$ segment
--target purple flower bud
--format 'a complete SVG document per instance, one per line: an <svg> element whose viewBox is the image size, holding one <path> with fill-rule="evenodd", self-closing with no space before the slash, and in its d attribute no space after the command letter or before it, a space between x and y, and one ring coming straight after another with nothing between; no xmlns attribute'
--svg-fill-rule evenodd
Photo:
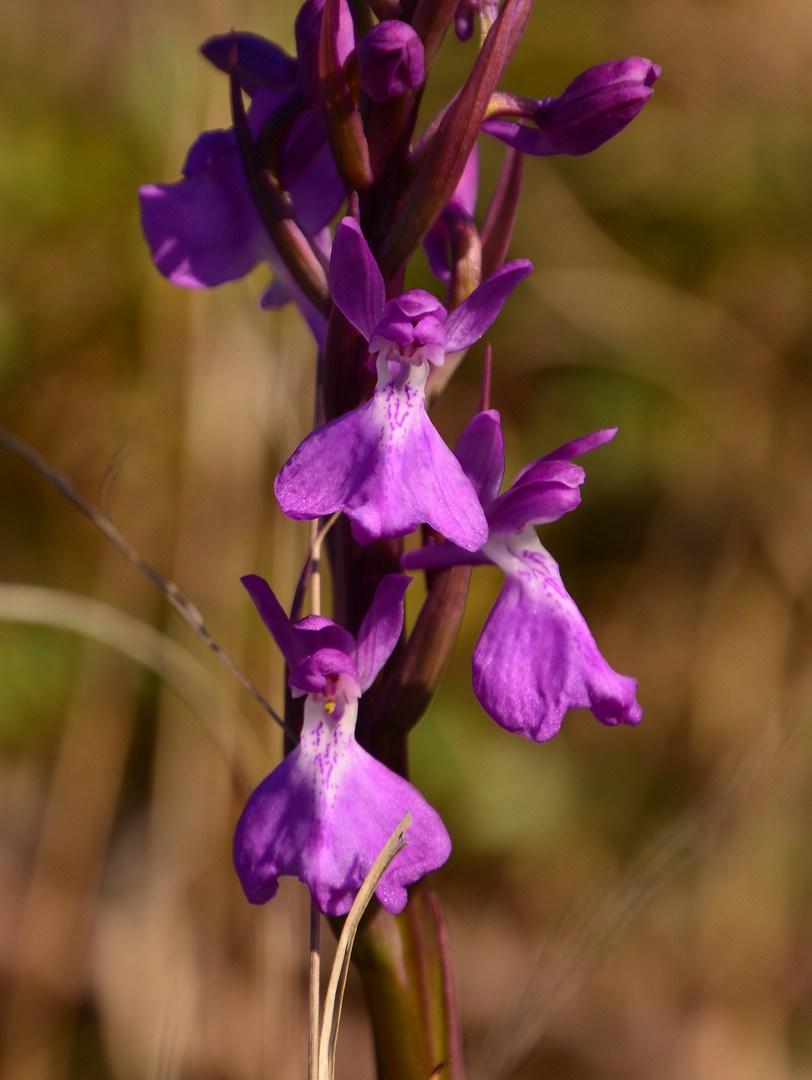
<svg viewBox="0 0 812 1080"><path fill-rule="evenodd" d="M483 123L482 130L521 151L536 156L563 154L577 156L591 152L623 130L640 111L653 93L653 85L661 73L661 67L642 57L631 57L624 60L604 63L589 69L580 75L568 86L560 97L531 102L516 100L516 107L499 109L500 116L494 116ZM531 120L535 127L503 117L515 116Z"/></svg>
<svg viewBox="0 0 812 1080"><path fill-rule="evenodd" d="M299 65L299 76L306 100L312 109L320 109L319 70L319 42L322 18L325 0L307 0L298 13L295 23L295 35ZM342 65L355 46L355 32L349 8L346 0L340 0L338 20L338 57Z"/></svg>
<svg viewBox="0 0 812 1080"><path fill-rule="evenodd" d="M362 85L372 99L379 102L398 96L420 85L424 74L424 51L421 39L411 26L398 20L388 20L378 24L364 36L359 45L357 54Z"/></svg>

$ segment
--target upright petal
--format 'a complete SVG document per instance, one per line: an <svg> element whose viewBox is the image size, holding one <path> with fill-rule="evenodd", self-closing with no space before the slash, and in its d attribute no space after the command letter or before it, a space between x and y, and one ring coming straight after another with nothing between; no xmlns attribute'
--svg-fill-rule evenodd
<svg viewBox="0 0 812 1080"><path fill-rule="evenodd" d="M619 429L615 428L603 429L572 441L532 462L519 471L512 487L538 479L555 479L573 484L583 484L584 474L582 468L571 463L571 458L580 456L611 441ZM565 462L562 471L550 472L550 463Z"/></svg>
<svg viewBox="0 0 812 1080"><path fill-rule="evenodd" d="M545 742L559 731L563 717L570 708L588 707L599 720L608 725L639 723L643 713L635 698L637 681L614 672L600 653L581 613L564 588L556 563L540 544L531 526L519 537L512 537L510 543L489 543L486 551L506 572L506 582L484 627L472 659L474 692L487 713L503 728Z"/></svg>
<svg viewBox="0 0 812 1080"><path fill-rule="evenodd" d="M475 415L463 431L455 448L455 455L469 478L486 513L498 496L504 475L505 464L503 435L498 410L488 410Z"/></svg>
<svg viewBox="0 0 812 1080"><path fill-rule="evenodd" d="M539 525L551 523L577 507L582 502L579 487L555 482L538 481L513 487L503 494L489 510L488 519L491 538L523 530L528 524Z"/></svg>
<svg viewBox="0 0 812 1080"><path fill-rule="evenodd" d="M484 335L496 319L509 296L519 283L527 277L533 268L528 260L515 260L506 264L486 279L449 315L446 325L446 352L451 353L467 348Z"/></svg>
<svg viewBox="0 0 812 1080"><path fill-rule="evenodd" d="M362 693L367 690L392 653L402 632L404 616L404 599L406 590L411 583L411 578L400 573L385 576L378 586L373 602L358 631L356 657L359 684Z"/></svg>
<svg viewBox="0 0 812 1080"><path fill-rule="evenodd" d="M262 620L274 639L288 666L292 667L297 659L293 628L287 615L267 582L257 574L242 576L241 581L254 603Z"/></svg>
<svg viewBox="0 0 812 1080"><path fill-rule="evenodd" d="M305 657L297 663L291 672L289 682L292 689L309 694L320 694L328 692L331 680L335 683L339 678L343 678L343 684L349 688L353 697L357 699L360 693L355 662L351 656L342 650L333 648L323 648Z"/></svg>
<svg viewBox="0 0 812 1080"><path fill-rule="evenodd" d="M200 52L217 68L227 74L230 70L230 60L232 47L236 46L237 66L237 75L240 87L252 97L261 88L273 88L288 94L297 88L299 81L298 62L274 43L256 34L248 32L233 33L211 36L200 48Z"/></svg>
<svg viewBox="0 0 812 1080"><path fill-rule="evenodd" d="M384 312L386 304L386 295L383 277L358 223L352 217L344 217L337 227L332 249L329 277L329 290L334 302L345 316L358 329L368 342Z"/></svg>
<svg viewBox="0 0 812 1080"><path fill-rule="evenodd" d="M569 459L580 456L596 448L609 442L614 438L618 431L617 426L607 429L602 429L588 435L572 441L544 456L541 460Z"/></svg>

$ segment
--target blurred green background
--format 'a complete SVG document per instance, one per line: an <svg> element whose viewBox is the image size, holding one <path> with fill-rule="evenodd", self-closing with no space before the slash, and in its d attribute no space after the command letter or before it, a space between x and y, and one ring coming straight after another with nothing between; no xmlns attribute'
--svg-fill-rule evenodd
<svg viewBox="0 0 812 1080"><path fill-rule="evenodd" d="M812 1072L812 681L812 323L812 8L806 0L555 0L538 5L503 87L535 97L557 93L586 66L635 53L664 67L653 100L625 133L586 159L530 161L510 257L530 257L536 268L494 328L493 404L503 413L510 476L526 461L596 427L620 426L616 441L587 458L583 506L541 533L612 666L638 678L645 717L639 729L606 729L578 711L553 741L540 747L502 732L481 712L470 689L469 656L501 580L497 570L479 570L447 682L412 740L413 777L447 821L456 849L434 881L448 913L472 1078L799 1080ZM230 868L230 834L245 795L234 774L255 780L281 753L277 734L149 585L38 475L3 449L0 468L0 1080L303 1077L306 1058L306 895L289 880L265 910L247 906ZM0 421L66 473L199 607L213 633L275 703L281 702L281 665L237 578L258 571L289 602L307 542L306 528L281 519L272 499L272 476L309 427L313 351L293 312L260 313L254 304L268 273L208 293L176 290L155 272L138 229L138 184L177 179L187 147L202 128L228 125L227 82L195 53L199 42L232 26L262 33L292 51L295 3L63 0L1 3L0 16ZM434 418L451 443L477 406L482 349L473 349ZM339 1077L372 1077L371 1039L354 983L339 1046ZM426 117L455 91L474 53L449 39L430 81ZM501 145L483 138L483 208L500 166ZM413 281L430 285L419 259Z"/></svg>

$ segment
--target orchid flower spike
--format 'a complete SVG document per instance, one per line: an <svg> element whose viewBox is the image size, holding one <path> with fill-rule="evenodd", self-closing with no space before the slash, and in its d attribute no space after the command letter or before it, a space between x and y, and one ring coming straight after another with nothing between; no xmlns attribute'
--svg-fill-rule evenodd
<svg viewBox="0 0 812 1080"><path fill-rule="evenodd" d="M468 348L490 328L512 290L530 273L532 266L526 259L508 263L488 278L450 314L432 294L414 288L387 302L383 277L357 222L346 216L336 229L328 281L334 303L369 343L370 353L376 357L377 383L372 399L308 435L276 477L275 492L284 514L301 521L344 511L351 520L353 536L361 543L406 535L424 522L467 551L478 551L487 539L487 523L471 482L430 421L424 409L426 384L431 364L441 367L447 354Z"/></svg>
<svg viewBox="0 0 812 1080"><path fill-rule="evenodd" d="M537 156L565 154L575 156L590 153L622 131L637 115L653 94L653 85L662 73L661 67L644 58L632 57L623 60L602 63L581 74L566 88L561 96L535 101L497 94L495 109L489 111L489 118L482 124L482 130L522 152Z"/></svg>
<svg viewBox="0 0 812 1080"><path fill-rule="evenodd" d="M155 265L173 284L188 288L210 288L246 276L259 262L268 262L276 277L259 302L264 307L277 307L291 300L297 304L320 346L325 338L326 320L298 287L266 231L249 189L233 129L204 132L192 146L182 167L183 178L176 183L144 185L139 191L142 226ZM219 69L228 73L231 49L237 47L237 76L241 89L252 98L247 120L255 140L277 115L288 129L281 143L278 166L280 183L289 193L298 220L327 257L331 246L328 226L346 195L330 151L325 118L308 95L313 65L323 1L309 0L297 21L298 62L270 41L249 32L216 36L205 42L200 51ZM354 33L347 9L339 40L342 61L354 46Z"/></svg>
<svg viewBox="0 0 812 1080"><path fill-rule="evenodd" d="M306 695L301 742L252 794L236 826L233 851L236 871L249 902L263 904L276 894L280 875L296 876L308 887L319 910L332 917L346 914L382 847L407 810L413 814L406 847L389 866L375 892L385 909L398 914L408 901L406 887L446 862L452 845L440 817L412 785L367 753L354 739L359 697L368 689L394 649L402 629L407 575L393 574L383 579L356 638L326 617L310 616L292 625L266 581L252 574L241 579L290 668L289 684L295 696Z"/></svg>
<svg viewBox="0 0 812 1080"><path fill-rule="evenodd" d="M586 622L564 586L556 563L540 542L534 526L554 521L578 505L585 471L570 460L613 439L617 429L599 431L561 447L523 469L507 492L499 494L504 472L504 445L498 412L492 410L475 415L460 437L455 453L475 487L487 517L490 536L479 552L473 555L445 541L401 556L403 569L437 568L458 564L495 564L503 570L506 581L484 626L472 659L474 691L484 710L503 728L543 742L558 732L568 709L587 706L604 725L637 724L643 713L636 699L637 681L614 672L599 651Z"/></svg>

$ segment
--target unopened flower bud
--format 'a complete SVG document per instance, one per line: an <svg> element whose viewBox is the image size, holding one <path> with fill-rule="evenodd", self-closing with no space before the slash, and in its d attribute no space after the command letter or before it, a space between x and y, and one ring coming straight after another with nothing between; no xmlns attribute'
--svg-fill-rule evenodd
<svg viewBox="0 0 812 1080"><path fill-rule="evenodd" d="M318 107L320 102L318 60L321 25L324 8L324 0L306 0L297 16L295 24L295 34L300 74L300 80L306 100L312 108ZM355 45L355 33L351 15L346 0L340 0L338 14L337 49L339 61L342 65Z"/></svg>
<svg viewBox="0 0 812 1080"><path fill-rule="evenodd" d="M362 85L371 98L379 102L398 96L420 85L424 74L424 55L422 40L411 26L398 20L388 20L378 24L364 36L358 47L358 60Z"/></svg>
<svg viewBox="0 0 812 1080"><path fill-rule="evenodd" d="M549 98L534 102L515 98L515 109L505 95L505 107L498 107L481 129L525 153L538 156L565 154L575 156L591 152L616 135L632 121L653 94L653 85L662 72L660 66L640 57L631 57L623 60L604 63L589 69L577 77L558 98ZM508 116L529 120L533 124L517 123Z"/></svg>

